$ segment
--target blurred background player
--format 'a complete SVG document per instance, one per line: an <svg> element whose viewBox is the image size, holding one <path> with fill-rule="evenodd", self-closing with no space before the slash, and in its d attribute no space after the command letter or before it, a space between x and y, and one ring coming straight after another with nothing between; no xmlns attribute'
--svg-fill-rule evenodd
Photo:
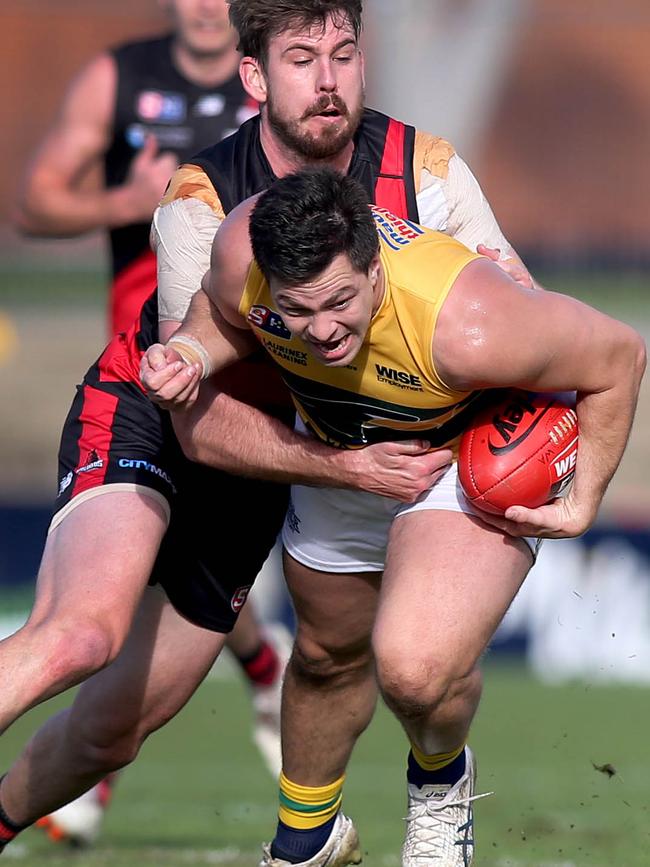
<svg viewBox="0 0 650 867"><path fill-rule="evenodd" d="M230 25L226 0L159 0L172 20L173 30L162 37L128 42L93 58L70 85L55 124L45 136L27 172L16 219L20 230L34 236L71 237L100 228L108 230L112 276L110 288L108 327L111 336L129 327L156 285L156 257L149 246L150 219L176 166L197 152L230 134L258 108L243 89L238 72L237 34ZM289 636L274 627L272 636L262 632L250 604L244 608L228 643L250 687L255 716L254 739L269 769L276 777L280 769L279 719L282 676L289 651ZM88 844L97 834L114 780L115 774L76 801L39 821L53 839Z"/></svg>
<svg viewBox="0 0 650 867"><path fill-rule="evenodd" d="M238 73L237 38L229 23L226 0L160 0L172 18L174 30L166 36L123 44L92 59L71 84L55 124L42 141L25 180L17 221L23 232L38 236L71 237L96 229L109 230L112 272L109 324L111 335L129 327L156 283L156 260L148 242L151 216L177 164L232 132L258 109L243 89Z"/></svg>

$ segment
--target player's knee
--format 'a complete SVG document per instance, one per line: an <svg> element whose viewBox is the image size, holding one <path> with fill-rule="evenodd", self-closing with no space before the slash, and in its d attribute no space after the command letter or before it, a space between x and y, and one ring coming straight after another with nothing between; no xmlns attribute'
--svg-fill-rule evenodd
<svg viewBox="0 0 650 867"><path fill-rule="evenodd" d="M386 703L403 717L416 719L428 715L448 700L464 682L465 677L455 666L444 661L424 658L416 654L392 654L376 647L376 669L379 686Z"/></svg>
<svg viewBox="0 0 650 867"><path fill-rule="evenodd" d="M110 717L87 715L72 712L66 730L67 741L73 746L75 757L75 764L88 772L107 773L121 769L135 760L147 734L136 720L120 715L118 708Z"/></svg>
<svg viewBox="0 0 650 867"><path fill-rule="evenodd" d="M93 685L88 693L82 687L77 700L71 709L67 727L67 737L70 742L82 744L85 759L93 769L102 769L107 772L120 769L129 764L135 759L148 736L162 727L176 715L180 706L173 696L159 695L156 701L145 702L144 708L139 702L117 701L112 693L103 694L100 687Z"/></svg>
<svg viewBox="0 0 650 867"><path fill-rule="evenodd" d="M91 739L79 742L78 748L79 758L78 766L94 773L106 774L122 769L134 761L138 754L143 741L135 737L135 733L125 733L122 737L106 740L97 740Z"/></svg>
<svg viewBox="0 0 650 867"><path fill-rule="evenodd" d="M315 686L324 685L331 681L340 681L353 680L366 675L372 668L372 652L369 640L361 639L354 641L346 641L344 637L339 641L322 642L299 634L296 639L292 656L289 664L294 677Z"/></svg>
<svg viewBox="0 0 650 867"><path fill-rule="evenodd" d="M386 704L403 718L416 719L426 715L441 702L444 693L442 685L439 681L428 679L424 672L402 667L382 664L377 667L378 684Z"/></svg>
<svg viewBox="0 0 650 867"><path fill-rule="evenodd" d="M78 683L107 665L115 658L118 650L114 637L106 626L92 620L81 622L58 622L46 620L34 627L34 647L43 660L42 672L45 679L53 685L58 684L63 686Z"/></svg>

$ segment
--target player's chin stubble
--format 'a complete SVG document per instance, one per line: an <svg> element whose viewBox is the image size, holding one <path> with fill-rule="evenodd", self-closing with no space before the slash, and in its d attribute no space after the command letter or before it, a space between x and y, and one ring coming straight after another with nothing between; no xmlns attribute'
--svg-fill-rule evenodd
<svg viewBox="0 0 650 867"><path fill-rule="evenodd" d="M296 153L307 159L325 159L335 156L347 146L355 134L360 122L363 110L362 101L354 112L350 112L345 102L337 95L323 96L306 111L300 119L287 121L276 108L271 94L269 92L267 104L267 116L269 124L283 144ZM305 121L327 109L330 106L334 106L341 115L341 124L323 129L321 135L317 137L304 129L303 125Z"/></svg>

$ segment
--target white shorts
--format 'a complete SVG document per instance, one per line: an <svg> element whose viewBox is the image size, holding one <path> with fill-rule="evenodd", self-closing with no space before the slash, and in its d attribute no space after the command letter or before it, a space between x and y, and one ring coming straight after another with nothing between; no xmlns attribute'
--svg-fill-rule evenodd
<svg viewBox="0 0 650 867"><path fill-rule="evenodd" d="M341 573L383 571L390 525L396 517L420 510L441 510L467 513L481 517L480 512L467 501L458 479L457 466L455 462L435 485L414 503L406 504L394 499L360 491L299 486L292 486L291 500L282 532L282 541L288 553L302 564L318 571ZM529 545L534 559L541 540L526 537L524 541Z"/></svg>

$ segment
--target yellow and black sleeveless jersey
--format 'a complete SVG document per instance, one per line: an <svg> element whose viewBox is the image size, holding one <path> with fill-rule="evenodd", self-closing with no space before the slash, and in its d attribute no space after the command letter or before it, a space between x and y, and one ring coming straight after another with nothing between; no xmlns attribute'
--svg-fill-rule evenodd
<svg viewBox="0 0 650 867"><path fill-rule="evenodd" d="M455 391L440 379L432 360L432 341L439 311L458 273L478 256L451 238L395 216L384 209L372 208L380 239L380 254L385 276L385 293L380 307L374 316L361 349L352 363L345 367L328 367L315 359L302 339L293 337L274 306L268 285L255 262L251 267L238 310L282 371L302 420L322 440L334 446L352 448L379 441L417 437L430 440L433 446L453 445L475 407L481 392Z"/></svg>

